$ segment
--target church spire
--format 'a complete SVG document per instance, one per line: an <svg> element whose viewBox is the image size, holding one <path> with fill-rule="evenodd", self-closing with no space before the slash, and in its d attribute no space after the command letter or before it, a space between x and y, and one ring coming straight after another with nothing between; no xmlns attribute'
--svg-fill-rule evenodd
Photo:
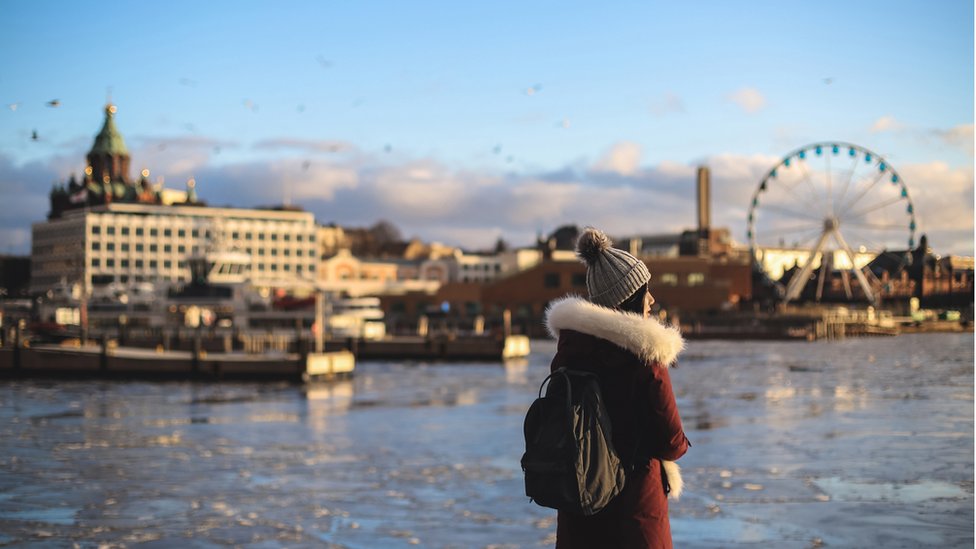
<svg viewBox="0 0 976 549"><path fill-rule="evenodd" d="M102 129L96 137L87 158L93 172L93 177L97 182L107 176L113 181L129 182L128 174L130 157L125 143L114 122L114 116L117 110L114 104L108 103L105 108L105 119Z"/></svg>

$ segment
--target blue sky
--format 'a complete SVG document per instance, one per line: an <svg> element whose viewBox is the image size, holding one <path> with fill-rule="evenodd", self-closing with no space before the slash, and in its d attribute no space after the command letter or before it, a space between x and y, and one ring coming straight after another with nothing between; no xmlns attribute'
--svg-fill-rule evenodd
<svg viewBox="0 0 976 549"><path fill-rule="evenodd" d="M694 225L694 169L710 165L715 193L713 224L726 226L743 242L749 200L763 175L786 153L811 142L836 140L856 143L885 157L907 181L918 213L919 225L939 252L973 254L973 2L622 2L597 4L578 2L25 2L6 0L0 24L0 190L10 198L0 209L0 253L28 253L30 223L44 219L50 185L84 169L84 156L101 125L108 92L119 110L115 120L130 149L134 171L144 167L178 189L193 175L200 196L215 205L251 206L289 201L313 211L319 221L363 226L386 217L409 235L470 247L489 246L499 236L521 245L563 223L595 224L619 235L676 231Z"/></svg>

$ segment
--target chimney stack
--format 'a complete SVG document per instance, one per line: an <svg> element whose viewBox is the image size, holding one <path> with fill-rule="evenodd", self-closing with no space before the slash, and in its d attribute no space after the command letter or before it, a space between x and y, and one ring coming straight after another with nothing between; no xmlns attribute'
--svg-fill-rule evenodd
<svg viewBox="0 0 976 549"><path fill-rule="evenodd" d="M697 197L698 219L698 229L700 235L706 235L710 227L710 175L709 168L705 166L700 166L697 171Z"/></svg>

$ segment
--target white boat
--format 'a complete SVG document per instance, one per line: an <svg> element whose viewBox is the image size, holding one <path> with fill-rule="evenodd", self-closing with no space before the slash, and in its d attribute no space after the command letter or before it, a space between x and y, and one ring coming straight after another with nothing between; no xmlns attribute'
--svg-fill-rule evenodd
<svg viewBox="0 0 976 549"><path fill-rule="evenodd" d="M357 338L373 340L382 339L386 336L386 328L384 320L384 313L380 306L380 298L372 297L360 297L356 298L334 298L330 300L331 310L326 317L326 325L327 333L336 338Z"/></svg>

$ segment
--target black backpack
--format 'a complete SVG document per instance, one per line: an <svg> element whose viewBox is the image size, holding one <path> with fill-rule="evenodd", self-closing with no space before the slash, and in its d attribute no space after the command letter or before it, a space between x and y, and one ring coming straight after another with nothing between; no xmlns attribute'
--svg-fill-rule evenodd
<svg viewBox="0 0 976 549"><path fill-rule="evenodd" d="M597 375L590 373L560 368L547 377L540 387L539 396L528 409L524 424L526 450L521 460L525 478L526 495L541 506L588 516L597 513L622 491L625 481L626 471L613 446L610 421L603 402Z"/></svg>

